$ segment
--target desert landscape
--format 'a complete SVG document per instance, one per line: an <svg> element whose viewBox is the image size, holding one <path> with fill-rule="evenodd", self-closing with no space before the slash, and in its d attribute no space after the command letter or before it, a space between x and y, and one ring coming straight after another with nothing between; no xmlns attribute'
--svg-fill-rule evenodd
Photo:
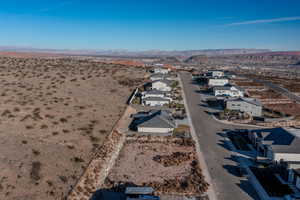
<svg viewBox="0 0 300 200"><path fill-rule="evenodd" d="M105 137L109 134L113 126L122 114L126 106L126 102L133 89L143 81L144 69L127 67L116 64L106 64L85 59L67 58L15 58L3 56L0 60L0 81L1 85L0 92L0 173L0 199L15 200L63 199L83 172L91 158L94 151L101 146Z"/></svg>

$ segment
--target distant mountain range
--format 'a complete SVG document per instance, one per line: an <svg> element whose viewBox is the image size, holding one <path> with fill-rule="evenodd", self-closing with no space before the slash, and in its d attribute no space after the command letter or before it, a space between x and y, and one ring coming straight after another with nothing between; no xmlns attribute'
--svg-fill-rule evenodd
<svg viewBox="0 0 300 200"><path fill-rule="evenodd" d="M103 56L113 56L120 57L118 56L131 57L164 57L168 56L185 57L185 58L196 55L204 55L209 56L226 55L248 54L263 53L267 53L272 51L265 49L219 49L197 50L171 51L156 50L140 51L118 50L76 50L60 49L62 50L54 49L38 49L34 48L18 47L0 46L0 51L9 52L37 53L52 54L76 55L80 55Z"/></svg>

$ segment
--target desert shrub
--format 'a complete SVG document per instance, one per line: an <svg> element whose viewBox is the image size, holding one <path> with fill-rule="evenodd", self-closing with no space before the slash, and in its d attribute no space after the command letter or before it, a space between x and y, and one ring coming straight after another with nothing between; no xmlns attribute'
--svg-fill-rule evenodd
<svg viewBox="0 0 300 200"><path fill-rule="evenodd" d="M108 133L107 132L107 131L103 129L102 129L98 131L102 134Z"/></svg>
<svg viewBox="0 0 300 200"><path fill-rule="evenodd" d="M35 128L31 125L26 125L26 129L32 129Z"/></svg>
<svg viewBox="0 0 300 200"><path fill-rule="evenodd" d="M42 126L41 124L41 129L47 129L49 127L45 124L43 124Z"/></svg>
<svg viewBox="0 0 300 200"><path fill-rule="evenodd" d="M80 163L85 161L81 158L76 156L72 158L71 159L71 160L77 163Z"/></svg>
<svg viewBox="0 0 300 200"><path fill-rule="evenodd" d="M69 133L70 131L66 129L61 130L64 132L62 133Z"/></svg>
<svg viewBox="0 0 300 200"><path fill-rule="evenodd" d="M99 138L95 136L90 136L91 143L92 142L99 142Z"/></svg>
<svg viewBox="0 0 300 200"><path fill-rule="evenodd" d="M33 161L35 162L32 162L31 173L30 171L30 176L32 180L36 181L40 180L41 176L40 178L40 174L41 166L42 166L41 162L37 161Z"/></svg>
<svg viewBox="0 0 300 200"><path fill-rule="evenodd" d="M51 180L47 180L46 182L49 186L53 186L53 182Z"/></svg>
<svg viewBox="0 0 300 200"><path fill-rule="evenodd" d="M68 120L64 118L60 118L60 122L65 123L68 121Z"/></svg>
<svg viewBox="0 0 300 200"><path fill-rule="evenodd" d="M51 133L53 134L51 135L55 136L59 134L60 133L56 131Z"/></svg>
<svg viewBox="0 0 300 200"><path fill-rule="evenodd" d="M68 182L68 180L66 176L59 176L59 179L64 183Z"/></svg>
<svg viewBox="0 0 300 200"><path fill-rule="evenodd" d="M38 155L40 155L40 152L38 150L32 149L32 153L37 156Z"/></svg>

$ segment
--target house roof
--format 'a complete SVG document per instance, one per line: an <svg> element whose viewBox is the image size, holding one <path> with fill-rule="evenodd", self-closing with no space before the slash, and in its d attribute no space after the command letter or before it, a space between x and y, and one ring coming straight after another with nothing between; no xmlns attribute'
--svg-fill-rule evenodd
<svg viewBox="0 0 300 200"><path fill-rule="evenodd" d="M175 120L174 120L169 111L161 110L157 110L159 111L150 111L148 115L139 118L137 124L138 127L145 127L162 128L175 128L176 126Z"/></svg>
<svg viewBox="0 0 300 200"><path fill-rule="evenodd" d="M148 98L143 98L143 101L165 101L169 102L170 100L165 98L159 97L146 97Z"/></svg>
<svg viewBox="0 0 300 200"><path fill-rule="evenodd" d="M258 106L262 106L262 103L258 100L254 98L242 98L242 100L248 103Z"/></svg>
<svg viewBox="0 0 300 200"><path fill-rule="evenodd" d="M171 85L172 81L165 79L161 79L163 80L156 80L151 83L161 82L166 84L167 85Z"/></svg>
<svg viewBox="0 0 300 200"><path fill-rule="evenodd" d="M146 94L166 94L170 92L167 92L154 89L153 90L149 90L144 92Z"/></svg>
<svg viewBox="0 0 300 200"><path fill-rule="evenodd" d="M150 76L151 77L156 77L161 78L165 77L165 75L160 73L155 73Z"/></svg>
<svg viewBox="0 0 300 200"><path fill-rule="evenodd" d="M171 76L167 74L155 73L150 76L151 77L157 77L160 78L169 77Z"/></svg>
<svg viewBox="0 0 300 200"><path fill-rule="evenodd" d="M154 191L155 190L151 187L127 187L125 191L125 194L152 194Z"/></svg>
<svg viewBox="0 0 300 200"><path fill-rule="evenodd" d="M213 87L214 92L216 90L231 90L232 86L230 85L226 85L224 86L217 86Z"/></svg>
<svg viewBox="0 0 300 200"><path fill-rule="evenodd" d="M268 143L271 147L274 153L299 153L300 155L300 129L288 128L274 128L272 129L266 129L251 131L256 133L258 137L263 139L264 143Z"/></svg>
<svg viewBox="0 0 300 200"><path fill-rule="evenodd" d="M298 176L300 177L300 168L296 168L298 169L293 169L294 173Z"/></svg>
<svg viewBox="0 0 300 200"><path fill-rule="evenodd" d="M227 100L228 102L232 101L239 102L243 101L248 103L251 104L258 106L262 106L262 104L259 100L252 98L239 98L235 99L231 99Z"/></svg>
<svg viewBox="0 0 300 200"><path fill-rule="evenodd" d="M234 86L235 88L240 91L245 92L245 89L239 86L235 85Z"/></svg>

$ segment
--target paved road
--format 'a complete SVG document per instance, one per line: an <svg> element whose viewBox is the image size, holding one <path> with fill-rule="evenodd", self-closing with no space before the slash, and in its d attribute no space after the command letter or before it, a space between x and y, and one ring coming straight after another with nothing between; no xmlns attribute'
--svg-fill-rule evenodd
<svg viewBox="0 0 300 200"><path fill-rule="evenodd" d="M229 151L227 145L223 138L222 132L226 129L231 129L244 128L231 125L226 125L216 121L205 112L205 108L201 106L201 97L199 93L197 93L198 87L192 83L192 78L190 74L184 72L180 74L182 82L191 119L200 144L200 147L207 165L215 189L219 200L243 200L258 199L256 193L250 183L244 178L237 176L237 167L238 163L232 158L233 152Z"/></svg>

